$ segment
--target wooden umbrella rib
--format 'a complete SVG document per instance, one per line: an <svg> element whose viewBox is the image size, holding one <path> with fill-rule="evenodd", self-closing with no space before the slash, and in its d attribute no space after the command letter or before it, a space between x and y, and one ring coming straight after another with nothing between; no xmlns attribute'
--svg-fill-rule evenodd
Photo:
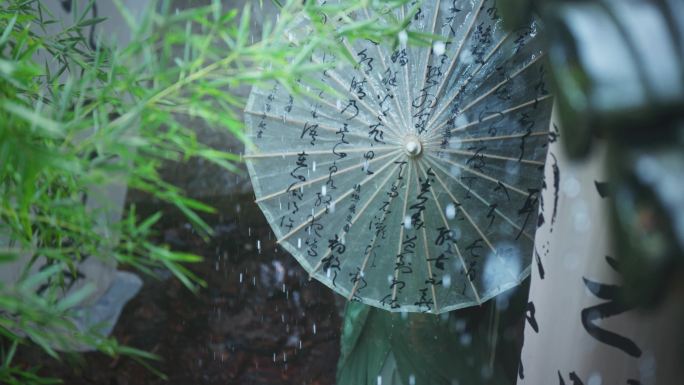
<svg viewBox="0 0 684 385"><path fill-rule="evenodd" d="M312 123L304 120L294 119L293 118L266 113L262 113L255 111L248 110L244 110L245 113L252 115L256 117L265 117L269 119L285 123L291 123L295 125L303 126L308 123ZM315 122L319 129L335 133L341 129L337 128L319 122ZM344 134L347 135L364 139L368 139L368 136L363 134L359 132L355 132L349 131Z"/></svg>
<svg viewBox="0 0 684 385"><path fill-rule="evenodd" d="M484 233L474 222L463 206L453 195L446 185L439 176L435 174L436 179L437 179L448 194L459 206L458 207L466 217L471 225L485 242L488 246L492 252L496 253L496 250L493 245L489 240Z"/></svg>
<svg viewBox="0 0 684 385"><path fill-rule="evenodd" d="M262 153L247 154L243 155L243 159L257 159L261 158L282 157L298 156L302 152L298 152L293 152ZM384 146L380 147L356 147L349 149L343 149L339 151L346 153L352 153L372 151L378 152L379 151L384 151L395 150L398 148L394 146ZM326 150L308 151L305 155L312 155L333 154L331 149Z"/></svg>
<svg viewBox="0 0 684 385"><path fill-rule="evenodd" d="M429 64L434 52L434 48L431 47L428 51L423 73L423 77L421 87L417 90L423 90L425 87L427 79L428 68ZM440 6L442 0L437 0L437 5L433 8L435 9L432 22L432 27L430 32L434 34ZM425 127L429 127L428 123Z"/></svg>
<svg viewBox="0 0 684 385"><path fill-rule="evenodd" d="M356 93L350 93L354 100L358 102L371 116L378 116L378 111L374 111L370 106L356 95ZM334 81L343 89L346 89L344 83L340 79L336 77L332 71L330 71L329 76ZM389 133L397 137L399 137L398 131L397 133L390 124L389 126L384 126L388 129L388 133ZM315 62L319 64L315 59L311 59Z"/></svg>
<svg viewBox="0 0 684 385"><path fill-rule="evenodd" d="M503 44L507 38L511 36L511 33L509 32L501 39L483 60L477 68L468 77L462 86L458 88L453 96L449 98L448 102L444 103L443 107L434 115L430 119L428 124L430 125L442 115L448 106L452 104L453 102L458 96L463 88L473 80L474 78L485 65L489 60L498 50Z"/></svg>
<svg viewBox="0 0 684 385"><path fill-rule="evenodd" d="M468 221L488 246L494 255L496 255L502 262L506 266L505 262L499 254L494 247L491 242L482 231L474 222L469 214L462 204L459 204L459 208L464 215L468 220ZM458 201L453 195L446 185L436 173L435 175L436 179L437 179L448 194L454 201L458 203ZM507 272L511 275L514 280L518 280L514 273L507 268Z"/></svg>
<svg viewBox="0 0 684 385"><path fill-rule="evenodd" d="M377 232L375 232L371 240L369 251L364 258L359 273L361 275L364 273L366 265L373 250L373 248L377 239ZM382 189L377 189L374 193L352 221L352 225L356 222L362 213L375 198L379 193ZM352 299L357 289L359 282L357 279L349 295L348 300ZM384 211L379 222L384 222L388 211ZM390 195L389 201L389 205L391 205L397 195ZM381 185L386 185L387 181L388 181L392 174L388 177ZM399 168L398 165L395 170Z"/></svg>
<svg viewBox="0 0 684 385"><path fill-rule="evenodd" d="M457 254L461 262L463 269L465 275L466 273L466 280L468 281L475 296L475 298L478 304L481 304L481 299L474 284L467 276L468 268L467 270L467 265L460 251L460 249L457 243L452 241L451 243L455 246ZM447 230L451 231L448 221L445 216L444 211L435 194L434 189L431 190L432 195L443 222L447 229ZM424 175L426 173L423 171Z"/></svg>
<svg viewBox="0 0 684 385"><path fill-rule="evenodd" d="M494 136L470 137L456 139L456 143L466 143L479 142L499 140L502 141L512 139L519 139L524 137L545 136L549 134L548 130L543 131L537 131L528 133ZM425 142L425 148L432 148L441 147L442 143L441 139L438 137L430 141Z"/></svg>
<svg viewBox="0 0 684 385"><path fill-rule="evenodd" d="M406 121L406 129L405 133L409 133L413 125L413 115L411 112L411 96L409 78L408 63L400 67L403 67L404 79L404 83L405 87L403 87L406 98L406 106L405 111L407 111L409 115ZM402 20L404 20L406 16L406 13L403 5L401 8ZM400 43L399 48L406 50L408 49L406 45L402 47Z"/></svg>
<svg viewBox="0 0 684 385"><path fill-rule="evenodd" d="M405 221L408 204L408 197L410 189L411 183L411 175L412 162L409 162L408 179L406 186L406 191L404 197L404 204L402 216L401 221ZM401 252L403 240L405 226L402 222L400 229L398 246L396 263L398 263ZM396 301L397 291L397 285L395 284L392 289L392 301ZM398 280L399 269L395 268L394 281Z"/></svg>
<svg viewBox="0 0 684 385"><path fill-rule="evenodd" d="M485 0L481 0L481 1L475 13L457 50L450 64L444 77L445 81L441 83L437 91L436 96L437 100L440 97L444 87L448 82L448 80L451 76L453 71L456 67L456 64L463 48L470 35L480 13L484 5Z"/></svg>
<svg viewBox="0 0 684 385"><path fill-rule="evenodd" d="M494 113L476 121L470 122L461 126L450 129L450 133L454 133L458 131L462 131L472 126L474 126L492 119L498 116L505 115L539 102L543 101L552 97L550 93L549 95L544 95L524 102L516 106L507 109L497 113ZM444 122L437 127L432 133L439 133L442 128L447 126L449 122ZM428 141L432 140L438 137L438 134L435 134L426 139Z"/></svg>
<svg viewBox="0 0 684 385"><path fill-rule="evenodd" d="M383 172L388 166L392 164L394 160L398 159L402 154L396 156L393 160L387 163L375 172L367 177L362 181L358 184L362 185L373 179L375 177ZM299 231L309 223L308 219L302 223L283 236L277 240L277 243L281 243ZM335 205L354 192L354 188L352 187L346 192L337 198L334 202ZM318 219L326 210L326 208L321 208L318 212L314 214L313 219Z"/></svg>
<svg viewBox="0 0 684 385"><path fill-rule="evenodd" d="M300 183L292 186L291 189L284 189L273 193L255 200L256 204L273 198L286 193L289 191L310 185L316 183L325 179L329 177L329 175L323 175L323 176ZM341 170L336 173L336 175L344 174L357 168L364 165L367 161L369 165L378 161L386 158L402 150L396 150L389 153L376 158L359 163Z"/></svg>
<svg viewBox="0 0 684 385"><path fill-rule="evenodd" d="M432 271L432 267L429 260L430 256L427 237L426 228L424 225L422 228L423 241L425 256L425 261L427 265L428 279L431 284L431 292L435 308L434 312L438 312L439 306L438 308L437 299L434 278ZM414 161L416 164L415 170L417 179L418 179L419 165ZM421 221L425 222L424 214L421 210ZM429 177L424 172L426 180ZM433 189L429 189L433 192L434 197L434 193Z"/></svg>
<svg viewBox="0 0 684 385"><path fill-rule="evenodd" d="M385 73L389 70L389 68L385 60L385 56L380 49L379 44L372 44L374 47L377 53ZM401 119L405 124L409 121L404 114L403 110L400 106L397 98L393 94L392 101L396 108L398 116L399 114ZM400 123L397 127L400 132L408 132L408 127L402 127ZM367 18L370 19L367 8L363 8Z"/></svg>
<svg viewBox="0 0 684 385"><path fill-rule="evenodd" d="M386 126L394 135L398 137L400 136L399 127L399 123L394 116L390 114L389 116L388 123L390 118L393 126ZM375 94L375 96L379 96L381 94L376 87L375 82L367 76L365 72L361 70L357 71L370 86ZM353 53L354 51L347 39L343 39L343 43L348 50ZM380 108L378 105L378 109L375 115L379 115L378 112L380 112ZM372 95L370 95L372 100L375 100ZM361 99L356 99L361 103ZM397 126L396 130L392 127ZM358 96L354 93L351 93L355 96ZM334 77L333 79L337 81Z"/></svg>
<svg viewBox="0 0 684 385"><path fill-rule="evenodd" d="M449 149L442 149L441 152L459 155L470 156L481 156L485 158L518 162L528 164L539 166L543 166L545 163L540 161L524 159L519 159L511 157L504 156L492 154L483 153L479 153L468 151Z"/></svg>
<svg viewBox="0 0 684 385"><path fill-rule="evenodd" d="M353 226L356 222L360 218L362 213L364 212L377 196L381 190L377 189L372 195L366 203L360 209L352 220L349 226ZM322 261L326 258L331 254L331 249L328 249L322 258L318 262L314 267L309 274L309 279L319 270L322 265ZM390 173L380 185L384 185L391 177L394 173ZM398 164L395 168L395 170L400 167ZM399 158L398 156L395 160ZM353 297L353 291L352 294Z"/></svg>
<svg viewBox="0 0 684 385"><path fill-rule="evenodd" d="M540 59L546 55L542 53L521 68L517 70L514 74L508 77L497 84L489 90L481 95L461 110L458 112L461 114L465 112L478 103L490 95L503 85L507 83L529 68L540 60Z"/></svg>
<svg viewBox="0 0 684 385"><path fill-rule="evenodd" d="M530 234L525 231L512 220L507 216L497 209L493 211L517 230L522 231L523 235L530 240L533 241L534 239ZM438 170L455 180L460 186L467 190L468 189L464 184L449 173L443 168L434 162L431 162ZM474 196L484 204L489 207L491 207L490 203L485 199L481 197L478 193L474 191L470 191Z"/></svg>
<svg viewBox="0 0 684 385"><path fill-rule="evenodd" d="M545 136L549 134L548 130L543 131L533 132L528 133L508 135L497 136L479 137L467 137L469 138L458 139L458 142L463 143L486 141L500 140L517 139L524 137L541 136Z"/></svg>
<svg viewBox="0 0 684 385"><path fill-rule="evenodd" d="M528 196L528 193L513 186L496 178L491 177L487 175L474 170L462 164L445 159L428 154L428 156L432 158L452 165L458 167L463 170L495 183L497 184L501 184L507 188L520 194L524 196ZM449 174L451 177L455 178L453 175Z"/></svg>

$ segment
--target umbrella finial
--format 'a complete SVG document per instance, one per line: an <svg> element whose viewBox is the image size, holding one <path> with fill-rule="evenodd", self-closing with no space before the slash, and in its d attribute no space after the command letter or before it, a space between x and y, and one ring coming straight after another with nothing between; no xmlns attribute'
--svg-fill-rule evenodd
<svg viewBox="0 0 684 385"><path fill-rule="evenodd" d="M408 135L404 141L404 149L407 155L411 157L416 157L420 155L422 151L422 145L421 140L417 137L413 135Z"/></svg>

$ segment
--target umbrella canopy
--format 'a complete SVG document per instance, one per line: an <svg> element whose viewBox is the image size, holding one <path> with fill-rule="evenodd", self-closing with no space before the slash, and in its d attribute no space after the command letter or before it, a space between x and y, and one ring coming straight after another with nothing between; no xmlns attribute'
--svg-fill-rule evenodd
<svg viewBox="0 0 684 385"><path fill-rule="evenodd" d="M278 85L253 90L247 103L245 120L253 146L245 156L257 201L271 225L280 245L290 252L312 276L347 298L393 311L441 312L479 304L521 282L529 273L545 156L552 99L548 93L536 21L515 32L504 31L493 0L469 2L439 1L414 9L408 30L444 36L430 47L406 46L407 32L400 33L396 50L365 40L344 43L357 60L356 65L323 71L315 78L338 91L343 97L312 90L318 97L292 95ZM311 61L321 63L336 60L328 52L313 53ZM404 18L412 12L406 7L397 11L396 17ZM369 16L362 11L352 16L360 20Z"/></svg>

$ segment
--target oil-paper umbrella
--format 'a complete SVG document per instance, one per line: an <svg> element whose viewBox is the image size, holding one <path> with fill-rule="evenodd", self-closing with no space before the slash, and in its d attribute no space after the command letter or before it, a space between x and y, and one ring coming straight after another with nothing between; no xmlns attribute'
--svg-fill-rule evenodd
<svg viewBox="0 0 684 385"><path fill-rule="evenodd" d="M316 78L345 96L341 97L320 92L320 98L291 95L280 85L252 90L245 112L248 135L254 145L245 155L257 201L271 225L279 244L291 253L312 276L349 299L394 311L442 312L477 305L520 283L529 273L546 148L552 102L544 78L543 55L538 37L539 27L534 21L519 31L505 32L492 0L478 1L437 1L416 11L408 30L445 36L430 47L406 46L406 33L400 33L397 50L368 41L344 42L357 59L356 65L323 71ZM310 60L317 62L336 60L328 53L315 53ZM405 18L409 9L398 10L396 16ZM352 15L359 20L369 16L361 12Z"/></svg>

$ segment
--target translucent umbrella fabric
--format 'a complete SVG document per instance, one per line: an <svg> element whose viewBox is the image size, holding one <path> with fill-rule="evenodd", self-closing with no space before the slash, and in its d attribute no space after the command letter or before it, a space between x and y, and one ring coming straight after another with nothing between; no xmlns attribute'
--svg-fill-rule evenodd
<svg viewBox="0 0 684 385"><path fill-rule="evenodd" d="M322 72L315 78L343 94L341 98L309 88L319 98L293 95L277 84L252 90L244 115L249 137L254 145L245 156L258 204L270 223L278 241L315 278L347 298L393 311L441 312L476 305L520 283L529 273L552 101L547 88L537 22L515 32L505 32L492 0L471 2L439 1L418 7L407 30L438 34L444 37L430 47L406 46L406 33L399 33L400 46L394 49L369 41L343 42L358 61L354 67L349 65ZM337 60L327 52L317 52L310 60L320 63ZM407 5L395 16L405 18L411 11ZM369 16L363 11L352 16L359 20Z"/></svg>

